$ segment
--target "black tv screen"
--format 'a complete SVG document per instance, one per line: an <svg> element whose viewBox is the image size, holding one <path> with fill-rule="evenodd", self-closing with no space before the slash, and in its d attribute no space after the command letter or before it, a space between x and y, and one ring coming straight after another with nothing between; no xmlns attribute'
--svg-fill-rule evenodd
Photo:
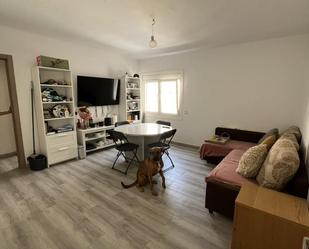
<svg viewBox="0 0 309 249"><path fill-rule="evenodd" d="M95 77L81 76L77 76L78 100L78 106L98 106L111 105L115 105L119 104L120 86L120 79L103 78Z"/></svg>

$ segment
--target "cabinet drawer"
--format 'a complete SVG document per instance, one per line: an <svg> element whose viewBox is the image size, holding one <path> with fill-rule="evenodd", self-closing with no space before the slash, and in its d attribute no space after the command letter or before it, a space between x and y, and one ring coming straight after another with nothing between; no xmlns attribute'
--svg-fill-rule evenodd
<svg viewBox="0 0 309 249"><path fill-rule="evenodd" d="M49 148L56 147L60 145L69 144L75 144L75 134L72 132L68 132L66 133L61 133L56 135L48 136L47 139L48 146Z"/></svg>
<svg viewBox="0 0 309 249"><path fill-rule="evenodd" d="M54 164L63 161L71 159L77 157L77 149L76 145L70 144L60 146L51 148L48 154L48 160L49 164Z"/></svg>

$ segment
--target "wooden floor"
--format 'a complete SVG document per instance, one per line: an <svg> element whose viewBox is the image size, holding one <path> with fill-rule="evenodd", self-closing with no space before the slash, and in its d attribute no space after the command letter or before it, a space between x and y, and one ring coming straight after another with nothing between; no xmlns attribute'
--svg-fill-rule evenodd
<svg viewBox="0 0 309 249"><path fill-rule="evenodd" d="M170 248L201 248L205 249L222 248L229 248L232 226L231 221L219 215L210 216L204 206L205 185L204 178L211 168L199 159L197 151L176 146L172 150L171 155L177 167L166 173L167 190L162 190L160 183L156 187L159 191L159 197L152 196L148 186L144 192L140 192L136 187L125 190L120 186L120 181L132 182L135 177L136 165L131 169L129 175L125 176L110 168L117 152L113 149L96 153L89 156L84 160L72 161L38 172L14 169L17 162L15 158L0 161L0 249L16 248L21 249L58 249L135 248L153 248L157 249Z"/></svg>

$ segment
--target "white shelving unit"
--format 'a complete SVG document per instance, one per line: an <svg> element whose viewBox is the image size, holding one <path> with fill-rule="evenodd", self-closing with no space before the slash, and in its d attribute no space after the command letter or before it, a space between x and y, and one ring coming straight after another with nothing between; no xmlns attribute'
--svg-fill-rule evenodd
<svg viewBox="0 0 309 249"><path fill-rule="evenodd" d="M119 110L119 121L122 121L127 120L134 123L141 122L143 117L142 116L143 111L142 113L143 108L141 98L142 98L141 89L141 79L139 78L125 76L121 78L121 96Z"/></svg>
<svg viewBox="0 0 309 249"><path fill-rule="evenodd" d="M48 162L48 166L62 162L70 159L77 158L77 145L75 113L74 98L74 91L72 82L72 75L70 70L37 66L32 69L32 75L34 91L34 97L37 129L39 140L39 152L47 156ZM58 104L62 104L67 106L70 113L70 117L44 117L44 110L49 109ZM56 91L60 95L67 97L67 101L44 102L42 96L42 91L46 88L50 88ZM59 128L69 124L73 127L72 131L53 134L48 134L47 127L49 126L55 129ZM69 85L58 85L42 84L50 79L59 80L65 80Z"/></svg>
<svg viewBox="0 0 309 249"><path fill-rule="evenodd" d="M111 139L107 139L108 134L107 133L108 130L112 130L114 129L114 125L110 125L112 126L106 126L93 128L83 129L79 129L77 130L77 134L78 144L82 146L83 146L84 153L85 157L89 152L93 152L99 150L111 147L115 144L114 143Z"/></svg>

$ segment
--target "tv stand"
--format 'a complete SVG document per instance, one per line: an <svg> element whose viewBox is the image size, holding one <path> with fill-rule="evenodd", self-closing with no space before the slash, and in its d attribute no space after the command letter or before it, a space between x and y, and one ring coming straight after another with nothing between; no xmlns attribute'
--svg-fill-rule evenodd
<svg viewBox="0 0 309 249"><path fill-rule="evenodd" d="M83 146L84 153L83 153L86 157L88 153L93 152L104 149L114 146L114 142L112 140L108 139L107 138L108 134L107 133L108 130L113 130L115 126L111 125L112 126L104 126L92 128L84 129L78 129L77 131L77 135L78 145ZM87 146L88 144L88 149L87 150ZM92 148L90 148L90 144Z"/></svg>

